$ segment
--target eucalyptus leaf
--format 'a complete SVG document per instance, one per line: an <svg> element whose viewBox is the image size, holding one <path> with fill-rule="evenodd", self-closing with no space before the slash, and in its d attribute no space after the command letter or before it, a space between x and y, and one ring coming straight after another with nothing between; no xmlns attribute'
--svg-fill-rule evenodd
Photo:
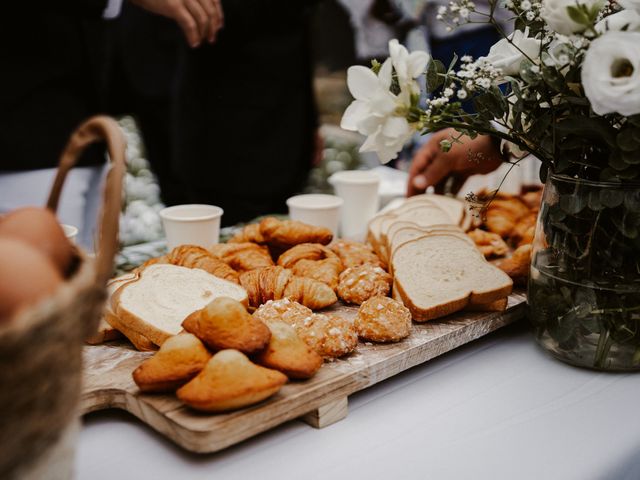
<svg viewBox="0 0 640 480"><path fill-rule="evenodd" d="M640 142L635 139L634 134L634 129L629 128L625 128L618 133L616 138L617 144L622 151L629 152L634 152L640 150Z"/></svg>
<svg viewBox="0 0 640 480"><path fill-rule="evenodd" d="M601 203L600 198L599 191L594 189L590 191L589 190L587 203L589 208L594 211L600 211L606 207Z"/></svg>
<svg viewBox="0 0 640 480"><path fill-rule="evenodd" d="M578 213L584 209L587 204L588 197L586 195L574 194L566 194L560 196L559 203L563 211L570 215L573 215Z"/></svg>

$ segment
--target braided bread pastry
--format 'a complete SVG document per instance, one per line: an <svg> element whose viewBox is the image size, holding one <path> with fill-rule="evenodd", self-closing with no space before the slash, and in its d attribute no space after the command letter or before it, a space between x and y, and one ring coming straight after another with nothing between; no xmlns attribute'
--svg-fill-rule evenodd
<svg viewBox="0 0 640 480"><path fill-rule="evenodd" d="M275 265L267 248L252 242L243 242L241 243L232 243L218 244L214 245L209 249L213 255L226 263L235 270L241 272L267 267Z"/></svg>
<svg viewBox="0 0 640 480"><path fill-rule="evenodd" d="M310 278L324 283L334 290L337 288L340 274L343 269L342 263L338 256L328 248L320 244L314 243L306 243L297 245L283 253L278 260L278 265L291 270L296 275L302 277Z"/></svg>
<svg viewBox="0 0 640 480"><path fill-rule="evenodd" d="M167 261L161 263L168 263L189 268L198 268L218 277L239 284L238 273L225 263L217 258L211 253L204 248L192 245L182 245L175 248L163 258Z"/></svg>
<svg viewBox="0 0 640 480"><path fill-rule="evenodd" d="M326 285L313 279L295 276L292 272L279 266L274 266L245 272L240 275L240 283L247 291L251 307L257 307L271 300L278 300L284 298L299 302L312 309L318 309L326 307L336 302L337 298L334 291Z"/></svg>

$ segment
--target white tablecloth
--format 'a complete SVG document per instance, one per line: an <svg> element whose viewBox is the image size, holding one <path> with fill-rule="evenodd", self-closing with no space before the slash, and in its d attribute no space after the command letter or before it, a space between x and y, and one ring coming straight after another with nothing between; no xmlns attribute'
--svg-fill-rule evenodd
<svg viewBox="0 0 640 480"><path fill-rule="evenodd" d="M524 322L511 326L350 397L348 418L320 431L296 420L217 454L197 455L181 450L127 414L112 411L87 415L80 437L76 468L79 479L245 479L450 479L640 479L640 374L605 374L570 367L550 358L536 346Z"/></svg>

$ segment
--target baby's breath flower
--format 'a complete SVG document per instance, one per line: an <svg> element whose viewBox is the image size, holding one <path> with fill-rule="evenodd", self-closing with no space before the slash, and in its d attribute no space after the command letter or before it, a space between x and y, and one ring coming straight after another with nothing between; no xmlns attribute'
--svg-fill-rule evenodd
<svg viewBox="0 0 640 480"><path fill-rule="evenodd" d="M467 92L464 90L458 90L457 93L457 97L462 100L466 99L467 97Z"/></svg>

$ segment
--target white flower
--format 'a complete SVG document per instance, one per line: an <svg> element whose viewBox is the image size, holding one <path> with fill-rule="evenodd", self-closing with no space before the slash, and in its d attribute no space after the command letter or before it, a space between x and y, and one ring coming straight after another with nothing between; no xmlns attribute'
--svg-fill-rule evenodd
<svg viewBox="0 0 640 480"><path fill-rule="evenodd" d="M437 13L440 15L445 15L447 12L447 7L443 5L438 8Z"/></svg>
<svg viewBox="0 0 640 480"><path fill-rule="evenodd" d="M453 89L449 88L445 88L447 89L444 89L443 94L445 97L449 97L453 96L454 92Z"/></svg>
<svg viewBox="0 0 640 480"><path fill-rule="evenodd" d="M593 40L585 55L582 67L581 78L585 93L591 104L593 110L596 114L603 115L616 112L627 117L640 113L640 47L640 32L609 32Z"/></svg>
<svg viewBox="0 0 640 480"><path fill-rule="evenodd" d="M415 130L403 115L411 105L411 95L419 92L419 87L415 79L425 71L429 56L424 52L409 52L394 39L389 44L391 57L384 62L377 76L371 70L361 66L349 67L347 81L348 88L355 99L346 110L341 121L341 128L356 131L368 137L360 148L360 152L375 151L383 164L394 158ZM393 70L395 70L400 88L400 94L394 95L390 90Z"/></svg>
<svg viewBox="0 0 640 480"><path fill-rule="evenodd" d="M636 12L640 13L640 0L617 0L618 4L625 9L631 10L635 10Z"/></svg>
<svg viewBox="0 0 640 480"><path fill-rule="evenodd" d="M541 41L528 36L529 30L527 27L524 31L516 30L508 36L508 40L503 38L491 47L488 56L480 58L496 68L500 69L503 75L515 75L519 72L520 64L526 57L535 62L539 56Z"/></svg>
<svg viewBox="0 0 640 480"><path fill-rule="evenodd" d="M640 13L634 10L623 10L606 17L596 24L595 28L598 33L603 34L607 31L620 31L624 30L629 31L640 31Z"/></svg>
<svg viewBox="0 0 640 480"><path fill-rule="evenodd" d="M524 11L527 11L531 9L531 2L528 0L523 0L520 4L520 9Z"/></svg>
<svg viewBox="0 0 640 480"><path fill-rule="evenodd" d="M584 5L590 8L595 5L602 5L604 0L543 0L540 15L549 27L553 31L566 35L581 32L585 30L585 25L580 24L571 19L568 12L568 7L574 7L578 5Z"/></svg>
<svg viewBox="0 0 640 480"><path fill-rule="evenodd" d="M528 11L526 14L526 18L528 21L532 21L534 20L536 16L534 12L532 11Z"/></svg>
<svg viewBox="0 0 640 480"><path fill-rule="evenodd" d="M457 97L462 100L466 99L467 97L467 92L464 90L458 90L457 93Z"/></svg>

